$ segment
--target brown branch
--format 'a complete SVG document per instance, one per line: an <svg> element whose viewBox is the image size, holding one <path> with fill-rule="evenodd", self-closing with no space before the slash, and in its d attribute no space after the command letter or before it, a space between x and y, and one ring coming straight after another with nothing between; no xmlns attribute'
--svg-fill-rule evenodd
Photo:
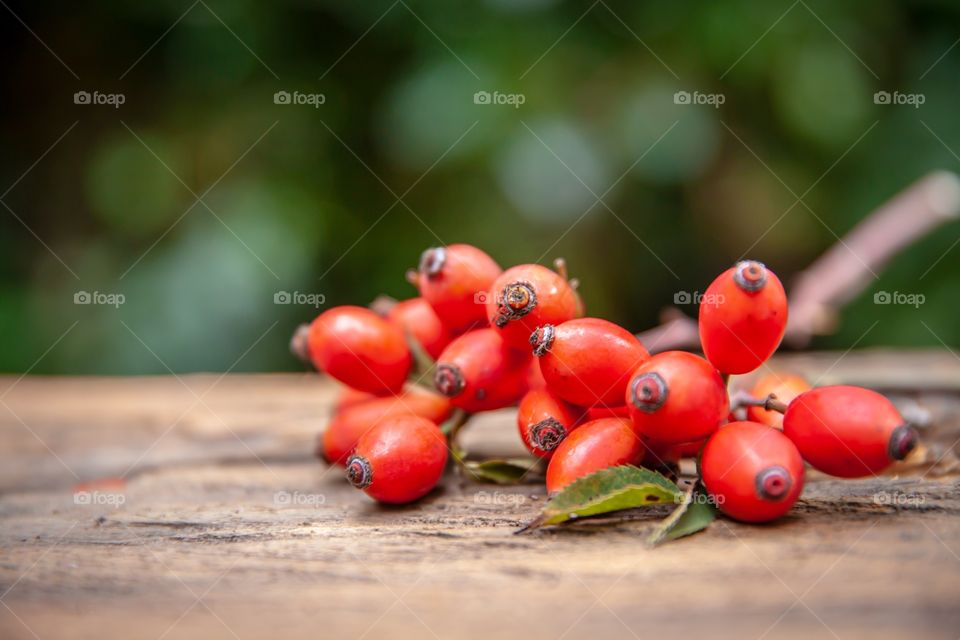
<svg viewBox="0 0 960 640"><path fill-rule="evenodd" d="M796 277L788 293L789 318L785 342L794 347L805 347L814 335L829 334L836 329L840 309L870 285L877 275L894 256L943 224L957 218L960 213L960 178L954 172L936 171L919 180L876 209ZM650 351L700 347L696 321L673 308L664 311L661 325L637 335Z"/></svg>

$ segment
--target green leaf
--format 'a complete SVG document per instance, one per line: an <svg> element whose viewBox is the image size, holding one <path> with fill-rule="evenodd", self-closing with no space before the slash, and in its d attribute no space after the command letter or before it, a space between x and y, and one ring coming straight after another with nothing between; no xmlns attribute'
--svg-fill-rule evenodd
<svg viewBox="0 0 960 640"><path fill-rule="evenodd" d="M534 459L492 459L481 461L464 461L463 465L467 472L476 480L483 482L491 482L506 485L511 485L542 480L543 474L543 466L541 461Z"/></svg>
<svg viewBox="0 0 960 640"><path fill-rule="evenodd" d="M682 501L672 513L665 519L660 524L647 540L648 544L655 546L663 542L680 538L700 531L706 528L717 516L717 509L698 483L684 494Z"/></svg>
<svg viewBox="0 0 960 640"><path fill-rule="evenodd" d="M622 465L601 470L573 482L548 501L540 515L518 532L529 531L542 526L558 524L574 519L639 507L679 502L684 495L677 485L659 473L630 465Z"/></svg>

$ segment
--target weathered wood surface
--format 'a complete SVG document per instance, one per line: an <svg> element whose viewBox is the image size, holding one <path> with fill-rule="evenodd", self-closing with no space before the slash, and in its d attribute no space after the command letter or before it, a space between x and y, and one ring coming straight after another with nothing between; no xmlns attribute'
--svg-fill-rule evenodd
<svg viewBox="0 0 960 640"><path fill-rule="evenodd" d="M336 388L312 375L194 376L127 379L0 377L0 638L416 638L647 638L659 636L753 638L960 638L960 493L956 454L960 432L960 360L948 352L898 353L807 354L782 363L828 382L868 382L895 391L911 412L930 419L923 453L888 478L841 482L812 474L804 498L789 518L770 526L745 526L722 519L705 533L652 550L642 544L652 516L607 525L582 523L565 530L516 537L512 531L534 515L544 496L542 487L501 488L448 478L441 489L415 507L379 508L311 457L315 434L324 423ZM492 415L469 429L466 448L508 453L517 449L510 414ZM90 504L77 504L77 495L90 496Z"/></svg>

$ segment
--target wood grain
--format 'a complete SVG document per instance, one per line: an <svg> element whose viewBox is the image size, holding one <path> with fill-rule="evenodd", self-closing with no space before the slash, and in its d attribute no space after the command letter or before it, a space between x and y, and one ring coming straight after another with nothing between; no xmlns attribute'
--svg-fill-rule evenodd
<svg viewBox="0 0 960 640"><path fill-rule="evenodd" d="M0 383L0 604L0 638L516 638L645 638L672 635L732 638L957 638L960 634L960 499L956 453L960 430L960 363L951 353L812 354L779 361L779 365L830 381L867 382L895 393L898 402L927 419L922 452L887 478L838 482L812 473L803 500L788 518L769 526L748 526L721 519L706 532L653 550L642 539L663 512L633 513L617 522L591 523L524 536L512 533L543 504L542 486L506 488L469 483L451 474L440 489L414 507L379 508L311 456L314 438L326 419L336 388L313 375L194 375L177 378L1 378ZM502 411L470 426L464 443L469 450L508 454L518 452L511 413Z"/></svg>

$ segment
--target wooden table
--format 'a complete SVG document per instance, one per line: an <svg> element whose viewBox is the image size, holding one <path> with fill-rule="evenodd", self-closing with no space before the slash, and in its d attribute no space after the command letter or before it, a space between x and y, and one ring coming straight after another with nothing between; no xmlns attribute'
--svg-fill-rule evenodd
<svg viewBox="0 0 960 640"><path fill-rule="evenodd" d="M770 526L746 526L722 519L698 535L651 550L642 543L654 516L639 514L614 524L590 524L518 537L513 531L543 504L544 488L479 485L454 477L416 506L379 508L310 455L337 389L313 374L121 378L0 378L0 604L0 638L411 638L635 638L666 637L745 638L960 638L960 498L956 452L960 429L960 361L948 352L796 355L779 363L822 380L868 383L895 392L908 411L931 418L918 458L883 480L837 481L812 474L803 499L789 517ZM511 415L488 415L464 435L468 450L517 451Z"/></svg>

